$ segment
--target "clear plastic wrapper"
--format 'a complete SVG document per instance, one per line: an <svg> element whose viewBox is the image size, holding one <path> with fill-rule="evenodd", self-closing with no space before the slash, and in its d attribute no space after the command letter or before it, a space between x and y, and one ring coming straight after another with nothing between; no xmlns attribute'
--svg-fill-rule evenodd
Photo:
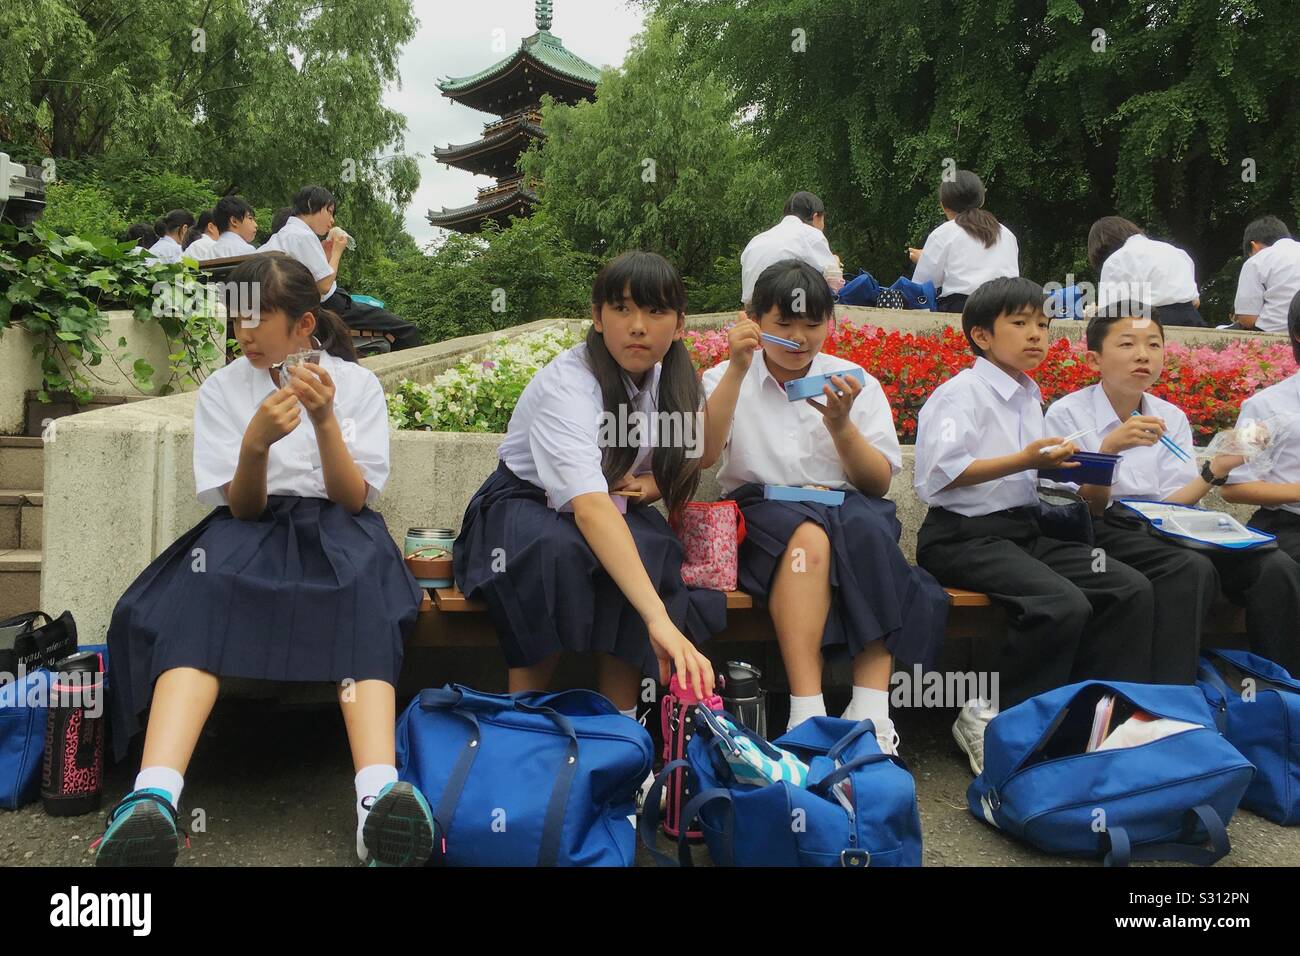
<svg viewBox="0 0 1300 956"><path fill-rule="evenodd" d="M1243 419L1236 428L1226 430L1215 435L1206 447L1196 449L1199 458L1211 458L1218 455L1241 455L1249 462L1265 468L1271 463L1278 449L1285 441L1295 427L1296 415L1278 415L1262 420Z"/></svg>

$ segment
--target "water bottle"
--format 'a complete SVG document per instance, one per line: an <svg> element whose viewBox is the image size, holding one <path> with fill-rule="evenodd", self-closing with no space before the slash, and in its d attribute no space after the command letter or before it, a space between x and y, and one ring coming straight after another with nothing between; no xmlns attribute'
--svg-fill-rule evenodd
<svg viewBox="0 0 1300 956"><path fill-rule="evenodd" d="M724 709L747 728L765 739L767 738L766 691L760 686L762 672L752 665L742 661L727 661L722 670L719 693L724 705Z"/></svg>
<svg viewBox="0 0 1300 956"><path fill-rule="evenodd" d="M92 812L99 809L103 778L104 746L104 726L103 710L106 705L102 657L96 652L84 652L64 658L52 665L50 679L50 698L46 724L41 793L45 812L53 816L73 816Z"/></svg>

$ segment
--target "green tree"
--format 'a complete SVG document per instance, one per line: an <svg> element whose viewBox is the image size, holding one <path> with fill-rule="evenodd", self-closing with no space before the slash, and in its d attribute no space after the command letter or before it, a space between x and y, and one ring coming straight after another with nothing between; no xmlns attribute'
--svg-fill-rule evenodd
<svg viewBox="0 0 1300 956"><path fill-rule="evenodd" d="M378 255L393 240L392 206L405 206L419 181L414 159L401 155L406 119L380 102L385 85L397 79L397 51L413 36L416 25L409 0L138 0L121 4L98 0L8 0L0 11L0 138L30 162L53 157L58 178L72 180L80 160L100 170L94 178L123 190L124 214L151 220L166 209L138 209L137 199L159 200L169 193L161 178L169 174L212 185L216 194L238 191L260 208L284 206L301 185L317 182L330 188L340 199L339 221L357 238L360 258Z"/></svg>
<svg viewBox="0 0 1300 956"><path fill-rule="evenodd" d="M706 62L724 76L777 166L828 201L831 245L886 280L910 269L902 247L917 243L941 220L936 199L945 159L981 174L989 188L988 207L1020 235L1022 272L1043 280L1085 273L1085 235L1094 218L1118 212L1189 249L1205 282L1230 262L1246 221L1269 211L1294 220L1300 212L1300 117L1293 105L1300 96L1300 57L1295 56L1294 3L1279 0L870 0L646 0L685 40L685 67Z"/></svg>
<svg viewBox="0 0 1300 956"><path fill-rule="evenodd" d="M541 207L579 250L605 260L631 247L662 253L697 287L710 284L719 257L737 257L750 236L777 221L787 186L773 173L748 125L735 112L730 88L703 62L685 60L679 39L653 18L620 71L605 71L598 85L595 100L569 106L546 100L543 109L544 142L521 158L520 167L541 183ZM739 300L738 279L730 293L732 302Z"/></svg>

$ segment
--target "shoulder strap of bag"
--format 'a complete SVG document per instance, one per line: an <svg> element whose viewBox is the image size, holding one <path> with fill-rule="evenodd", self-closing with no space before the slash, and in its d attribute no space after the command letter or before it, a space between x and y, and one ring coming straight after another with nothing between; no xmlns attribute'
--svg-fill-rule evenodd
<svg viewBox="0 0 1300 956"><path fill-rule="evenodd" d="M1211 805L1199 805L1189 810L1184 820L1182 840L1134 847L1124 827L1111 827L1102 833L1102 847L1106 850L1104 866L1126 867L1131 861L1176 861L1208 866L1223 858L1231 849L1226 827ZM1209 846L1199 845L1193 842L1198 821L1208 834Z"/></svg>
<svg viewBox="0 0 1300 956"><path fill-rule="evenodd" d="M870 764L887 761L892 762L906 770L906 764L898 757L882 753L878 753L860 756L838 767L833 771L814 783L810 783L806 789L811 793L826 798L829 791L832 787L862 767Z"/></svg>
<svg viewBox="0 0 1300 956"><path fill-rule="evenodd" d="M874 736L875 732L874 722L868 719L860 722L851 730L831 747L827 754L830 759L836 760L859 739L866 734L870 734Z"/></svg>
<svg viewBox="0 0 1300 956"><path fill-rule="evenodd" d="M517 699L513 705L518 712L539 714L550 719L567 739L565 751L553 785L545 814L538 856L538 867L552 867L557 864L567 803L573 780L576 775L579 750L577 734L569 718L552 708L534 706Z"/></svg>
<svg viewBox="0 0 1300 956"><path fill-rule="evenodd" d="M0 621L0 628L5 628L26 625L25 631L36 628L36 619L40 617L44 618L46 624L52 623L52 619L45 612L37 610L13 616Z"/></svg>
<svg viewBox="0 0 1300 956"><path fill-rule="evenodd" d="M731 796L728 790L721 788L706 789L691 799L684 808L679 822L678 855L676 861L657 848L657 836L660 820L660 798L665 783L675 770L682 769L687 773L691 772L689 760L679 759L665 764L647 794L638 826L640 838L658 867L692 867L693 863L686 834L704 806L718 800L726 800L728 807L722 837L723 861L713 861L721 865L734 865L734 813L731 808Z"/></svg>
<svg viewBox="0 0 1300 956"><path fill-rule="evenodd" d="M678 759L666 763L654 780L646 796L638 824L638 832L643 844L654 860L657 866L673 867L693 865L688 852L681 860L679 844L679 860L675 861L658 849L657 842L657 835L660 823L660 801L665 784L674 771L682 769L685 775L691 773L691 765L687 759Z"/></svg>
<svg viewBox="0 0 1300 956"><path fill-rule="evenodd" d="M449 687L424 689L420 695L420 708L427 710L446 710L471 724L471 732L449 776L433 815L445 838L449 837L456 809L473 764L480 750L481 730L477 716L467 708L458 708L463 696L459 690Z"/></svg>

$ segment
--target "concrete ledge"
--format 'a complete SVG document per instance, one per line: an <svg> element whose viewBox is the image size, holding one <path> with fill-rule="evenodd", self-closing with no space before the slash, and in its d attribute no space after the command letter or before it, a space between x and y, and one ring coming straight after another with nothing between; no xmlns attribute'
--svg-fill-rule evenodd
<svg viewBox="0 0 1300 956"><path fill-rule="evenodd" d="M167 339L156 322L139 322L130 311L110 311L103 314L109 325L103 341L106 351L104 359L99 366L75 365L87 376L96 395L138 398L142 394L132 379L130 364L118 367L110 356L127 353L146 360L158 373L155 378L161 380L161 372L168 368L170 350ZM6 328L0 336L0 434L21 434L25 427L25 395L28 390L40 389L43 379L39 357L31 354L40 342L39 337L21 328ZM219 367L225 363L223 346L219 361L211 367ZM121 337L128 342L122 349L116 345Z"/></svg>

